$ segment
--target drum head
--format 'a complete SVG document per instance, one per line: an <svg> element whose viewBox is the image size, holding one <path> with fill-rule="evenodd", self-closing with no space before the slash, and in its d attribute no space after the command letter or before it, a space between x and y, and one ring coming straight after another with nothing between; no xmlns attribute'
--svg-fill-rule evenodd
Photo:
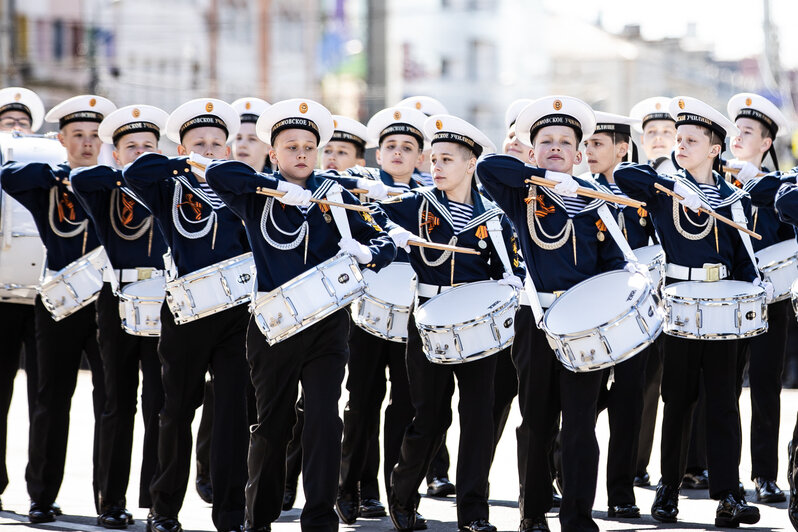
<svg viewBox="0 0 798 532"><path fill-rule="evenodd" d="M419 307L415 313L417 321L426 325L435 326L446 326L468 322L491 313L513 297L515 290L509 286L499 285L497 281L479 281L451 289L436 296Z"/></svg>
<svg viewBox="0 0 798 532"><path fill-rule="evenodd" d="M557 299L543 316L546 327L553 334L566 335L588 330L608 323L627 312L634 304L638 302L646 291L650 289L650 284L644 276L620 270L605 273L592 277L574 286Z"/></svg>
<svg viewBox="0 0 798 532"><path fill-rule="evenodd" d="M156 277L154 278L148 279L132 283L127 285L121 289L122 294L138 297L160 297L164 296L165 290L165 277Z"/></svg>
<svg viewBox="0 0 798 532"><path fill-rule="evenodd" d="M656 244L635 249L633 251L639 262L645 264L649 264L653 261L659 256L665 256L661 245Z"/></svg>
<svg viewBox="0 0 798 532"><path fill-rule="evenodd" d="M363 269L363 275L368 287L366 292L373 297L383 301L397 305L409 307L412 303L413 295L412 279L415 274L409 263L403 262L394 262L377 272L367 269Z"/></svg>
<svg viewBox="0 0 798 532"><path fill-rule="evenodd" d="M738 297L753 297L762 293L763 289L755 286L749 282L730 280L723 280L714 282L682 282L669 285L663 290L666 296L674 296L678 298L699 299L728 299Z"/></svg>
<svg viewBox="0 0 798 532"><path fill-rule="evenodd" d="M0 152L3 164L10 161L23 162L37 162L59 164L67 160L66 150L56 138L47 138L37 135L20 135L2 132L0 136Z"/></svg>
<svg viewBox="0 0 798 532"><path fill-rule="evenodd" d="M798 254L798 242L793 238L767 247L755 253L755 256L758 260L758 266L762 268L772 263L785 260Z"/></svg>

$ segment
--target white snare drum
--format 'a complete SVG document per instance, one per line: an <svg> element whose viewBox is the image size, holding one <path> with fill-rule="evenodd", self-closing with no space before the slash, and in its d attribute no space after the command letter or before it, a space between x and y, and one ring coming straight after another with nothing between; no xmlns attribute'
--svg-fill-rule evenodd
<svg viewBox="0 0 798 532"><path fill-rule="evenodd" d="M774 297L771 302L781 301L790 297L790 289L792 284L798 277L798 243L794 238L767 247L755 253L758 265L764 279L772 284L774 288Z"/></svg>
<svg viewBox="0 0 798 532"><path fill-rule="evenodd" d="M577 284L558 297L546 312L542 321L542 328L546 333L550 344L560 362L569 370L575 372L585 372L599 370L613 366L630 358L652 343L662 331L663 317L656 293L646 276L620 270L599 274Z"/></svg>
<svg viewBox="0 0 798 532"><path fill-rule="evenodd" d="M166 283L166 300L177 324L181 324L196 320L248 302L250 301L255 281L253 256L251 252L205 267Z"/></svg>
<svg viewBox="0 0 798 532"><path fill-rule="evenodd" d="M407 326L413 298L412 280L415 273L409 263L403 262L393 262L381 270L378 274L369 269L362 272L367 285L364 295L352 303L351 312L353 321L357 326L374 335L387 340L398 342L407 342Z"/></svg>
<svg viewBox="0 0 798 532"><path fill-rule="evenodd" d="M759 335L767 331L767 305L764 290L748 282L729 280L723 280L714 282L680 282L669 285L663 290L667 323L664 330L669 335L687 338L709 340L718 340L742 338Z"/></svg>
<svg viewBox="0 0 798 532"><path fill-rule="evenodd" d="M51 314L55 321L59 321L83 308L96 300L103 285L103 271L109 267L107 255L102 247L98 248L74 261L59 271L52 273L46 273L39 288L42 303Z"/></svg>
<svg viewBox="0 0 798 532"><path fill-rule="evenodd" d="M323 319L364 294L366 283L357 263L352 256L345 254L330 259L308 270L271 291L259 294L251 306L257 324L270 346L288 338Z"/></svg>
<svg viewBox="0 0 798 532"><path fill-rule="evenodd" d="M131 335L156 337L160 335L161 324L160 319L160 314L165 295L166 282L163 276L152 278L128 284L121 289L119 296L119 309L122 328Z"/></svg>
<svg viewBox="0 0 798 532"><path fill-rule="evenodd" d="M0 209L0 302L22 303L33 305L45 260L45 250L32 216L29 211L8 194L2 193L2 199ZM39 162L57 164L66 160L66 151L56 139L5 132L0 134L0 164L11 161L26 162Z"/></svg>
<svg viewBox="0 0 798 532"><path fill-rule="evenodd" d="M659 288L664 277L666 263L664 250L661 245L656 244L635 249L633 251L640 263L648 265L649 274L652 280L652 283L655 289Z"/></svg>
<svg viewBox="0 0 798 532"><path fill-rule="evenodd" d="M425 354L429 361L440 364L455 364L468 362L487 357L510 345L514 337L514 319L519 302L518 289L489 280L465 284L440 293L415 309L414 316Z"/></svg>
<svg viewBox="0 0 798 532"><path fill-rule="evenodd" d="M791 301L793 310L796 315L796 319L798 319L798 278L791 286Z"/></svg>

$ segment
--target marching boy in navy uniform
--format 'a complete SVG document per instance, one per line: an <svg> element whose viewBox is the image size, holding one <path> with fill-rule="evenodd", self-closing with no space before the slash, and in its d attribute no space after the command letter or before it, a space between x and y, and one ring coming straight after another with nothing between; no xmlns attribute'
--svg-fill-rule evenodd
<svg viewBox="0 0 798 532"><path fill-rule="evenodd" d="M163 390L161 384L161 367L157 351L158 338L129 335L122 328L116 290L132 282L164 275L163 256L167 249L163 237L152 216L129 189L122 187L122 171L103 165L73 169L70 175L71 186L78 199L87 211L112 266L97 300L98 339L104 368L106 387L106 400L100 443L100 513L98 524L107 528L125 528L128 521L125 495L128 486L140 366L142 374L142 412L144 420L144 444L139 487L139 506L146 509L152 507L149 489L157 463L158 415L163 405ZM114 157L120 166L126 166L144 152L157 152L159 138L169 116L165 111L151 106L140 105L121 108L105 117L99 128L100 140L114 145Z"/></svg>
<svg viewBox="0 0 798 532"><path fill-rule="evenodd" d="M496 278L502 284L520 287L524 273L514 243L512 227L500 209L477 191L473 177L477 159L485 151L493 151L493 145L485 135L469 123L449 115L434 115L425 121L424 131L431 140L431 166L435 187L423 187L382 204L392 228L389 232L398 246L409 250L408 241L420 237L441 243L453 244L478 250L478 255L454 255L447 251L433 251L417 248L410 250L410 263L418 278L417 306L453 286ZM489 523L488 480L493 448L493 386L496 358L491 356L462 364L440 365L431 363L424 354L420 336L412 313L409 320L406 357L411 399L416 410L412 422L406 429L398 462L393 470L389 495L389 509L394 526L401 531L413 530L417 523L418 490L451 422L449 412L456 375L459 388L461 433L457 469L457 522L460 529L475 532L495 532L495 527ZM503 265L502 252L495 249L488 230L494 223L501 232L499 239L511 264ZM389 118L381 124L380 138L396 133L400 126L411 132L412 125L398 124Z"/></svg>
<svg viewBox="0 0 798 532"><path fill-rule="evenodd" d="M94 306L90 305L56 323L38 296L34 307L39 369L39 387L30 432L29 461L26 474L31 505L28 517L34 523L54 521L56 512L53 504L63 478L69 423L69 409L76 382L82 351L86 352L92 371L94 415L95 419L93 456L95 503L99 512L97 493L99 488L98 463L100 426L105 399L102 365L97 344ZM55 168L43 163L9 163L3 166L0 176L3 189L32 213L47 253L47 268L51 271L58 271L100 245L89 218L65 182L71 169L96 164L101 144L96 130L104 116L116 109L114 104L104 98L93 95L82 95L71 98L54 107L45 117L46 122L59 122L59 138L67 150L68 161Z"/></svg>
<svg viewBox="0 0 798 532"><path fill-rule="evenodd" d="M677 162L684 169L673 176L658 175L650 166L624 163L614 171L616 183L629 196L647 203L667 257L666 284L676 281L708 281L715 277L751 281L772 296L772 286L757 277L755 268L738 231L726 225L719 225L707 215L687 212L675 199L657 191L654 185L658 183L682 196L681 204L694 211L701 207L718 211L731 219L733 204L739 202L747 219L751 217L750 201L746 193L730 185L715 171L726 135L736 131L736 127L721 114L695 98L679 97L670 101L669 110L677 125ZM664 407L662 431L661 479L652 508L652 517L661 522L676 522L679 488L685 471L688 441L692 416L698 396L699 382L703 381L706 392L706 428L710 497L719 500L715 521L716 526L737 526L741 523L753 524L759 521L759 509L747 504L739 491L738 464L741 440L738 416L736 389L736 362L734 341L707 341L666 336L662 388Z"/></svg>
<svg viewBox="0 0 798 532"><path fill-rule="evenodd" d="M599 200L587 201L573 195L579 186L595 188L594 184L572 177L573 167L581 161L579 142L592 134L596 122L593 111L581 100L565 96L550 96L536 100L521 111L516 123L516 132L521 142L531 146L537 167L527 165L513 157L502 155L487 157L477 167L477 177L519 230L519 238L529 276L538 290L544 308L554 302L554 291L563 291L599 273L624 267L624 259L618 246L609 239L597 210L605 203ZM598 445L595 434L596 408L604 372L574 373L566 369L556 358L543 331L535 326L530 307L523 305L516 315L516 334L512 351L519 378L519 402L523 419L517 430L519 460L521 531L549 530L545 515L552 506L551 479L549 456L558 425L558 415L562 412L561 444L563 492L559 515L562 530L599 530L591 516L598 471ZM524 181L531 176L545 177L559 182L554 189L541 189Z"/></svg>
<svg viewBox="0 0 798 532"><path fill-rule="evenodd" d="M182 530L178 517L188 482L192 443L191 424L196 408L202 404L206 371L211 370L214 380L214 422L212 432L210 473L214 491L212 517L218 531L237 530L244 521L244 488L246 480L247 415L246 394L248 378L245 355L245 338L248 315L247 307L242 304L178 325L166 300L161 310L161 334L158 350L162 365L162 378L165 400L160 416L157 471L151 485L152 507L151 529L156 532L178 532ZM181 105L170 115L166 125L167 137L178 144L179 157L171 158L155 153L145 153L124 169L123 177L133 192L154 215L169 247L177 276L182 276L247 253L249 248L242 224L205 183L203 172L188 162L208 163L210 158L225 158L230 154L226 142L239 130L239 116L229 104L215 99L196 99Z"/></svg>
<svg viewBox="0 0 798 532"><path fill-rule="evenodd" d="M252 245L257 273L258 292L271 292L302 273L340 253L350 253L362 266L378 270L392 261L396 250L388 235L375 225L370 215L346 213L353 238L342 238L328 209L309 203L312 197L323 197L336 182L313 173L319 145L329 140L333 130L333 120L326 108L310 100L294 99L276 103L260 116L257 127L260 138L273 146L269 156L280 172L267 176L240 162L215 162L206 169L210 185L244 222ZM280 514L284 491L286 450L295 421L294 406L298 383L302 382L305 398L305 422L302 435L304 488L306 501L300 518L303 530L338 530L338 521L334 508L340 461L342 424L338 414L338 404L348 351L347 343L349 318L344 310L339 310L321 321L274 345L269 345L252 316L247 335L247 351L252 381L255 387L258 419L251 428L246 496L247 503L245 531L267 531ZM259 186L285 192L281 198L268 198L256 193ZM343 202L358 205L357 198L343 192Z"/></svg>

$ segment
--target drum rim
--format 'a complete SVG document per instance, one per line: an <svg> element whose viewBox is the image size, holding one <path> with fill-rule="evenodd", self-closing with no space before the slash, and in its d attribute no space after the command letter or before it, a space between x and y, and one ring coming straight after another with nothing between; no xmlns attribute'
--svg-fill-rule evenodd
<svg viewBox="0 0 798 532"><path fill-rule="evenodd" d="M195 281L213 274L224 269L229 266L247 263L251 258L254 264L253 252L249 252L209 265L166 282L168 287L170 285L176 286Z"/></svg>
<svg viewBox="0 0 798 532"><path fill-rule="evenodd" d="M430 298L421 305L417 305L418 297L414 298L416 302L413 306L413 314L417 328L423 327L430 330L439 329L446 329L454 327L473 323L481 320L488 316L505 308L515 300L517 304L520 304L520 289L508 285L504 285L511 289L513 294L509 301L505 302L501 305L493 308L495 309L487 314L461 322L452 323L447 325L431 325L419 324L417 313L437 298L445 294L449 295L460 289L464 289L472 286L486 284L496 284L498 287L498 280L490 279L478 281L470 282L457 285Z"/></svg>
<svg viewBox="0 0 798 532"><path fill-rule="evenodd" d="M368 298L365 294L351 302L351 315L353 323L358 327L373 335L386 340L404 344L407 340L407 333L403 336L396 336L386 335L369 325L363 320L359 320L360 312L360 306L364 300L369 300L379 306L386 307L375 299L377 298ZM393 306L391 312L395 311L400 314L407 314L409 322L410 308L412 307ZM388 307L393 305L387 304Z"/></svg>
<svg viewBox="0 0 798 532"><path fill-rule="evenodd" d="M612 367L629 359L635 356L654 343L658 337L662 334L665 320L660 321L659 331L656 335L629 351L626 356L619 359L604 363L590 369L577 369L583 366L575 366L572 364L565 364L558 353L559 349L553 349L556 357L564 367L575 373L582 373L602 370ZM563 347L568 344L561 344ZM569 347L569 351L573 351Z"/></svg>
<svg viewBox="0 0 798 532"><path fill-rule="evenodd" d="M766 295L762 287L755 287L759 292L754 294L750 294L732 297L718 298L683 296L668 293L669 288L687 284L688 283L700 283L713 284L724 282L729 282L740 283L752 286L751 283L729 279L717 281L683 281L676 283L672 283L663 287L662 292L663 300L667 305L667 301L675 299L682 301L691 301L712 303L730 301L754 301Z"/></svg>

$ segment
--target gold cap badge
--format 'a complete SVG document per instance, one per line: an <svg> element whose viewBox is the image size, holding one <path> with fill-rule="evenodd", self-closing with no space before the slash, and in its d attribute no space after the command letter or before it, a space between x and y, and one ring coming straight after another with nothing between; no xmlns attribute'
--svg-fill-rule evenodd
<svg viewBox="0 0 798 532"><path fill-rule="evenodd" d="M401 118L401 114L398 110L394 112L393 116L394 120L398 120Z"/></svg>
<svg viewBox="0 0 798 532"><path fill-rule="evenodd" d="M95 98L91 98L89 102L90 107L94 107L96 104L96 100Z"/></svg>
<svg viewBox="0 0 798 532"><path fill-rule="evenodd" d="M436 129L441 130L443 126L443 125L441 120L436 120L435 125Z"/></svg>
<svg viewBox="0 0 798 532"><path fill-rule="evenodd" d="M214 107L212 102L207 102L205 108L207 113L208 112L212 112Z"/></svg>
<svg viewBox="0 0 798 532"><path fill-rule="evenodd" d="M678 107L683 110L685 108L685 104L684 100L680 99L678 102Z"/></svg>
<svg viewBox="0 0 798 532"><path fill-rule="evenodd" d="M745 104L747 106L751 106L752 104L752 100L749 96L747 99L746 97Z"/></svg>
<svg viewBox="0 0 798 532"><path fill-rule="evenodd" d="M14 97L15 102L16 101L19 101L21 99L21 95L20 93L16 93Z"/></svg>
<svg viewBox="0 0 798 532"><path fill-rule="evenodd" d="M307 103L303 102L299 105L299 109L300 113L304 114L308 111L308 107Z"/></svg>
<svg viewBox="0 0 798 532"><path fill-rule="evenodd" d="M656 110L661 110L662 104L658 102L657 102L655 106Z"/></svg>
<svg viewBox="0 0 798 532"><path fill-rule="evenodd" d="M246 102L245 105L245 109L248 110L251 108L251 104L250 102Z"/></svg>
<svg viewBox="0 0 798 532"><path fill-rule="evenodd" d="M419 101L418 100L415 104L415 108L418 110L421 110L422 108L422 103Z"/></svg>
<svg viewBox="0 0 798 532"><path fill-rule="evenodd" d="M138 108L134 108L132 111L132 115L134 118L138 118L140 115L141 114L139 109Z"/></svg>
<svg viewBox="0 0 798 532"><path fill-rule="evenodd" d="M559 99L555 99L553 103L553 108L558 111L562 109L562 103Z"/></svg>

